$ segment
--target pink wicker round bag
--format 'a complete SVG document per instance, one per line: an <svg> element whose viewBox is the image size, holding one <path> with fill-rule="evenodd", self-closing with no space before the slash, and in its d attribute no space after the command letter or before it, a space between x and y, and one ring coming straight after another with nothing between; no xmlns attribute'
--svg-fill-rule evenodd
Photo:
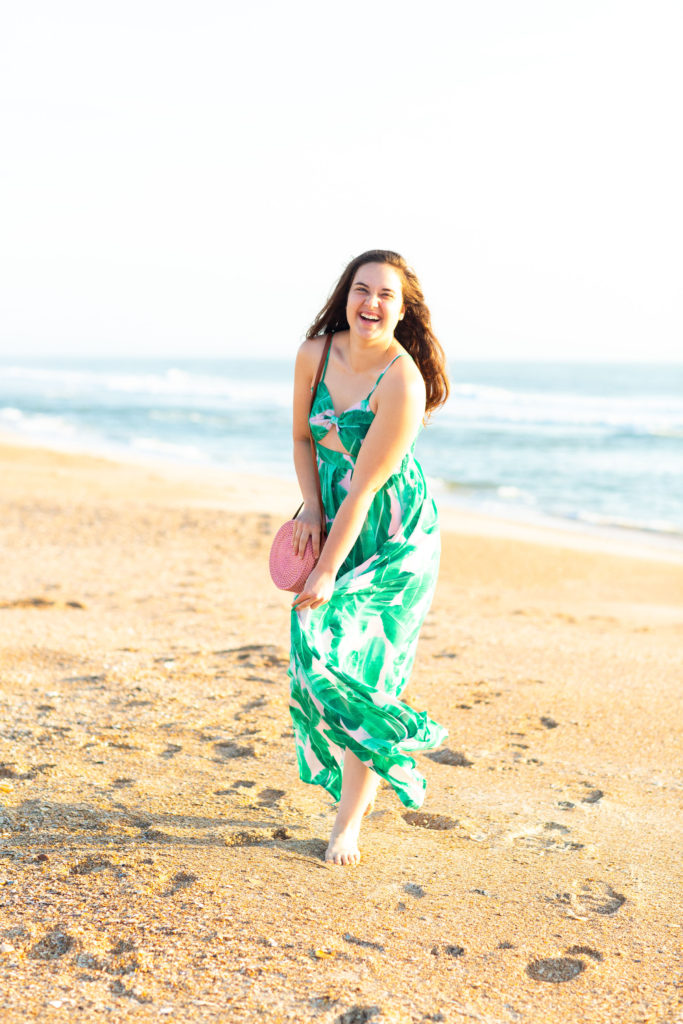
<svg viewBox="0 0 683 1024"><path fill-rule="evenodd" d="M310 537L308 540L302 557L296 554L292 547L292 538L295 520L293 519L284 523L277 532L273 541L270 552L269 561L270 574L276 586L280 589L300 593L308 576L316 563Z"/></svg>

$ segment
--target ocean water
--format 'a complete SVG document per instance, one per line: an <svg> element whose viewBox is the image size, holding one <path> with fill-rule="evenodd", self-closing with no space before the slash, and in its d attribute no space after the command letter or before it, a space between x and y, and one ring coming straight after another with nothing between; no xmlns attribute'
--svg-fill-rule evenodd
<svg viewBox="0 0 683 1024"><path fill-rule="evenodd" d="M418 455L440 501L499 516L598 530L608 528L678 547L683 544L683 365L469 363L451 365L452 395L447 405L435 414L418 439ZM22 361L0 360L0 430L52 447L142 459L164 459L293 478L290 435L292 361L139 359Z"/></svg>

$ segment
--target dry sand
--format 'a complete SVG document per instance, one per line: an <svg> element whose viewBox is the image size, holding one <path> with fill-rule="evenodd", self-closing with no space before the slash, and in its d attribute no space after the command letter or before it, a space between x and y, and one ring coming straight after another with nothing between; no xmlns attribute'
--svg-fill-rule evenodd
<svg viewBox="0 0 683 1024"><path fill-rule="evenodd" d="M1 682L0 797L0 1021L107 1020L386 1022L671 1022L681 1020L681 644L683 565L578 548L576 538L478 535L471 519L449 513L438 593L425 626L408 699L450 728L447 752L418 759L429 780L423 812L409 814L386 787L362 833L363 863L356 869L326 867L321 859L334 812L329 796L298 781L287 704L288 597L270 586L266 562L271 532L296 501L293 485L132 466L5 445L0 451L2 566L0 589Z"/></svg>

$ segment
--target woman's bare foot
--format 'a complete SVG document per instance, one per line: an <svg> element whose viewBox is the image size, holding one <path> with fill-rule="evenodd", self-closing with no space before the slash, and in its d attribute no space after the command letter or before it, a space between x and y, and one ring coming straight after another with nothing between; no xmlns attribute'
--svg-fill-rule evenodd
<svg viewBox="0 0 683 1024"><path fill-rule="evenodd" d="M358 846L359 828L348 827L337 834L332 832L324 861L338 865L359 865L361 857Z"/></svg>
<svg viewBox="0 0 683 1024"><path fill-rule="evenodd" d="M360 828L363 817L372 810L379 781L376 774L347 749L345 753L341 796L336 817L325 856L326 862L342 866L359 864L361 859L358 843Z"/></svg>

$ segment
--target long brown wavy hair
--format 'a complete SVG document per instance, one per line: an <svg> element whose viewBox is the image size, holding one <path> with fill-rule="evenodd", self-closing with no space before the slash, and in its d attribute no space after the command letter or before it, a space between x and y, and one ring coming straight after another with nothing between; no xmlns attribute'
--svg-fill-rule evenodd
<svg viewBox="0 0 683 1024"><path fill-rule="evenodd" d="M444 404L449 394L449 385L443 348L433 332L430 313L425 301L419 281L415 273L398 253L380 249L366 251L352 260L345 269L326 303L307 332L307 338L311 338L350 329L346 314L346 305L351 285L359 268L368 263L388 264L397 270L402 282L402 299L405 309L404 317L396 326L395 337L406 351L410 354L422 374L426 387L426 413Z"/></svg>

